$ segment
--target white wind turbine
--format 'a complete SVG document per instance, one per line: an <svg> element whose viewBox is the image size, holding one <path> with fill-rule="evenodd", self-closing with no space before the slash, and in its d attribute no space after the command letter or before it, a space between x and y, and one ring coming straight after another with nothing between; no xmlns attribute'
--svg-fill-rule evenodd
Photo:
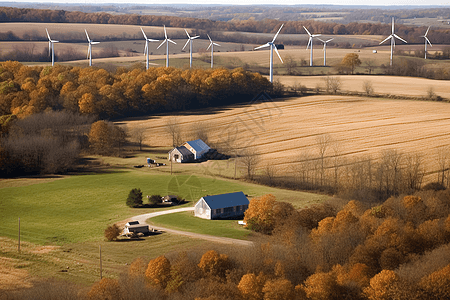
<svg viewBox="0 0 450 300"><path fill-rule="evenodd" d="M390 39L391 41L391 45L390 62L390 66L394 65L393 64L393 50L395 47L395 38L396 38L406 43L407 43L407 41L403 39L394 33L394 18L392 18L392 31L391 35L386 38L386 39L379 43L382 44L386 41Z"/></svg>
<svg viewBox="0 0 450 300"><path fill-rule="evenodd" d="M166 44L166 67L169 67L169 42L175 44L177 43L171 40L167 37L167 34L166 29L164 24L164 31L165 37L164 41L156 48L159 49L165 42Z"/></svg>
<svg viewBox="0 0 450 300"><path fill-rule="evenodd" d="M267 47L270 47L270 82L273 82L273 49L276 52L281 62L283 63L283 61L276 47L275 42L276 39L284 24L283 23L275 35L272 41L260 46L255 48L255 50Z"/></svg>
<svg viewBox="0 0 450 300"><path fill-rule="evenodd" d="M89 58L89 66L92 66L92 45L98 44L101 42L97 42L93 41L90 39L86 29L85 30L85 31L89 45L88 48L87 58Z"/></svg>
<svg viewBox="0 0 450 300"><path fill-rule="evenodd" d="M49 41L49 57L51 54L52 58L52 66L54 66L54 43L58 43L60 41L54 40L51 39L47 29L46 27L46 31Z"/></svg>
<svg viewBox="0 0 450 300"><path fill-rule="evenodd" d="M427 59L427 43L429 43L432 48L432 45L427 36L428 32L429 32L430 26L429 26L424 36L420 36L423 37L425 40L425 59Z"/></svg>
<svg viewBox="0 0 450 300"><path fill-rule="evenodd" d="M323 49L324 53L324 66L326 66L326 49L327 43L333 40L335 38L332 38L328 40L325 41L319 38L318 38L322 43L323 41L324 47Z"/></svg>
<svg viewBox="0 0 450 300"><path fill-rule="evenodd" d="M213 68L213 57L214 49L214 45L219 46L221 45L218 44L213 42L208 34L207 35L210 41L210 43L206 50L209 50L207 49L211 48L211 68Z"/></svg>
<svg viewBox="0 0 450 300"><path fill-rule="evenodd" d="M191 37L186 29L185 30L185 31L188 37L188 39L186 43L182 49L183 51L184 49L188 44L189 42L190 46L190 69L192 66L192 50L193 40L200 37L201 36L197 36Z"/></svg>
<svg viewBox="0 0 450 300"><path fill-rule="evenodd" d="M321 36L321 34L312 34L307 30L305 26L303 26L303 27L309 36L308 44L306 48L307 50L310 46L310 66L313 66L313 38L316 37Z"/></svg>
<svg viewBox="0 0 450 300"><path fill-rule="evenodd" d="M146 41L145 44L144 53L146 56L146 70L148 70L149 66L149 42L155 42L160 40L149 39L146 35L142 28L142 27L140 28L143 34Z"/></svg>

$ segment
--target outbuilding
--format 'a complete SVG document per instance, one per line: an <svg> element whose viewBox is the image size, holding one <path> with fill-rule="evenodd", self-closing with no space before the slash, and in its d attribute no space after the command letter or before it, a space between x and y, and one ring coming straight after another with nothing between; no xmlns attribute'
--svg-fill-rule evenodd
<svg viewBox="0 0 450 300"><path fill-rule="evenodd" d="M139 221L130 221L126 223L123 230L123 235L128 235L126 236L140 233L145 235L149 234L150 230L148 225L140 224Z"/></svg>
<svg viewBox="0 0 450 300"><path fill-rule="evenodd" d="M169 160L171 160L175 162L183 163L184 162L190 162L194 161L194 154L188 150L185 146L181 146L175 148L170 151L169 152Z"/></svg>
<svg viewBox="0 0 450 300"><path fill-rule="evenodd" d="M233 193L221 194L217 195L207 196L202 197L195 205L194 210L194 215L201 218L208 219L220 219L235 218L242 217L247 209L249 204L249 201L243 192L235 192Z"/></svg>
<svg viewBox="0 0 450 300"><path fill-rule="evenodd" d="M200 139L191 141L186 142L181 146L177 147L169 151L169 160L176 162L182 163L187 162L192 162L196 160L201 159L207 152L212 149L205 143Z"/></svg>

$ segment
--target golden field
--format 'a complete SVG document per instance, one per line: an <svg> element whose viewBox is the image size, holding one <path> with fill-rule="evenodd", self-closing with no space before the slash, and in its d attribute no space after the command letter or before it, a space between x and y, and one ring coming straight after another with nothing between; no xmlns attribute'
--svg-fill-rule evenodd
<svg viewBox="0 0 450 300"><path fill-rule="evenodd" d="M369 156L376 159L383 149L394 149L406 154L423 154L425 168L428 172L436 170L437 154L439 148L449 146L450 104L445 103L405 100L395 100L340 96L325 96L321 95L273 101L273 102L188 112L176 117L182 129L184 140L193 138L193 128L201 124L208 131L211 145L224 146L231 145L241 149L247 147L255 149L259 156L261 168L269 164L275 166L279 174L290 173L305 153L318 157L317 138L323 134L328 134L339 145L341 156L350 159L356 156ZM168 115L142 119L126 120L120 124L126 124L128 128L141 127L146 129L145 143L154 146L171 146L171 139L165 128L168 120L175 117ZM436 175L429 175L426 180L434 180ZM408 88L403 86L404 91ZM331 155L331 151L326 155Z"/></svg>

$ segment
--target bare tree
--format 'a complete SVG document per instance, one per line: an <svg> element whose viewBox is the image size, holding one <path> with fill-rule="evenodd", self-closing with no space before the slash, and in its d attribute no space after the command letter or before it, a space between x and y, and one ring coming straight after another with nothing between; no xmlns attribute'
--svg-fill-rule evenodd
<svg viewBox="0 0 450 300"><path fill-rule="evenodd" d="M276 174L276 170L273 164L271 163L267 163L264 169L264 173L265 179L268 185L272 185L274 182L274 181Z"/></svg>
<svg viewBox="0 0 450 300"><path fill-rule="evenodd" d="M369 80L365 80L363 83L363 89L367 96L369 96L373 94L374 90L372 82Z"/></svg>
<svg viewBox="0 0 450 300"><path fill-rule="evenodd" d="M449 149L446 145L437 149L438 163L439 168L438 173L438 182L439 182L443 185L444 185L447 175L448 171Z"/></svg>
<svg viewBox="0 0 450 300"><path fill-rule="evenodd" d="M285 59L284 63L286 67L288 75L292 75L293 74L293 70L297 67L297 63L291 55L289 55L285 57Z"/></svg>
<svg viewBox="0 0 450 300"><path fill-rule="evenodd" d="M259 162L259 157L258 157L254 148L247 148L240 151L238 160L239 164L239 165L245 174L246 178L250 179L251 180L253 179L256 172L257 166Z"/></svg>
<svg viewBox="0 0 450 300"><path fill-rule="evenodd" d="M168 119L165 124L165 130L171 135L172 139L172 146L175 147L179 146L182 142L181 129L181 127L179 123L178 118L174 116Z"/></svg>
<svg viewBox="0 0 450 300"><path fill-rule="evenodd" d="M371 72L375 69L375 61L371 59L369 60L367 60L364 62L366 70L367 70L370 76Z"/></svg>
<svg viewBox="0 0 450 300"><path fill-rule="evenodd" d="M333 140L332 144L332 148L333 154L332 153L333 174L334 188L336 192L338 190L340 174L339 175L341 165L342 163L342 149L341 145L338 140Z"/></svg>
<svg viewBox="0 0 450 300"><path fill-rule="evenodd" d="M326 76L323 80L325 84L325 87L326 93L330 93L335 94L341 89L341 85L342 85L341 81L339 77Z"/></svg>
<svg viewBox="0 0 450 300"><path fill-rule="evenodd" d="M145 133L146 129L142 126L137 126L135 127L134 127L130 130L129 130L131 138L133 139L133 141L139 145L139 151L142 151L142 145L145 137Z"/></svg>
<svg viewBox="0 0 450 300"><path fill-rule="evenodd" d="M194 122L191 128L192 136L193 139L200 139L207 144L209 144L209 135L211 126L209 123L205 122Z"/></svg>
<svg viewBox="0 0 450 300"><path fill-rule="evenodd" d="M407 192L412 192L420 190L422 182L424 176L424 172L422 164L423 164L423 156L420 154L406 155L405 160L406 161L405 174L406 186L408 190Z"/></svg>
<svg viewBox="0 0 450 300"><path fill-rule="evenodd" d="M320 168L320 184L322 187L325 173L325 154L330 145L332 139L330 135L326 133L318 136L317 136L316 140L319 154Z"/></svg>

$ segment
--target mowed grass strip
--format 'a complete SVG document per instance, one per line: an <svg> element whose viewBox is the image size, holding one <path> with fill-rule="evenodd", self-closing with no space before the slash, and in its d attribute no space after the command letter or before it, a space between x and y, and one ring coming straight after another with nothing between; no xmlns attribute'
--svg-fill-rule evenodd
<svg viewBox="0 0 450 300"><path fill-rule="evenodd" d="M181 213L166 214L148 219L147 222L156 225L172 229L197 233L230 238L245 239L250 232L250 231L239 225L237 220L208 220L200 218L194 216L193 212L179 212Z"/></svg>
<svg viewBox="0 0 450 300"><path fill-rule="evenodd" d="M6 187L0 189L0 227L1 235L14 239L18 239L18 221L20 217L21 231L21 239L38 244L66 244L70 243L104 241L104 231L108 225L121 221L133 216L148 213L159 209L145 208L128 208L125 203L129 192L132 188L141 188L146 203L146 195L158 195L177 194L190 201L185 206L193 205L201 196L241 191L251 196L259 196L270 193L274 194L278 200L291 202L297 207L302 207L309 203L315 203L329 198L318 195L278 189L232 180L224 180L214 177L206 177L199 174L193 176L187 168L182 174L170 175L170 165L156 170L147 168L139 169L126 169L106 172L101 174L71 176L50 182L37 183L18 187ZM11 186L11 181L7 181L7 185ZM193 169L199 166L190 165Z"/></svg>

